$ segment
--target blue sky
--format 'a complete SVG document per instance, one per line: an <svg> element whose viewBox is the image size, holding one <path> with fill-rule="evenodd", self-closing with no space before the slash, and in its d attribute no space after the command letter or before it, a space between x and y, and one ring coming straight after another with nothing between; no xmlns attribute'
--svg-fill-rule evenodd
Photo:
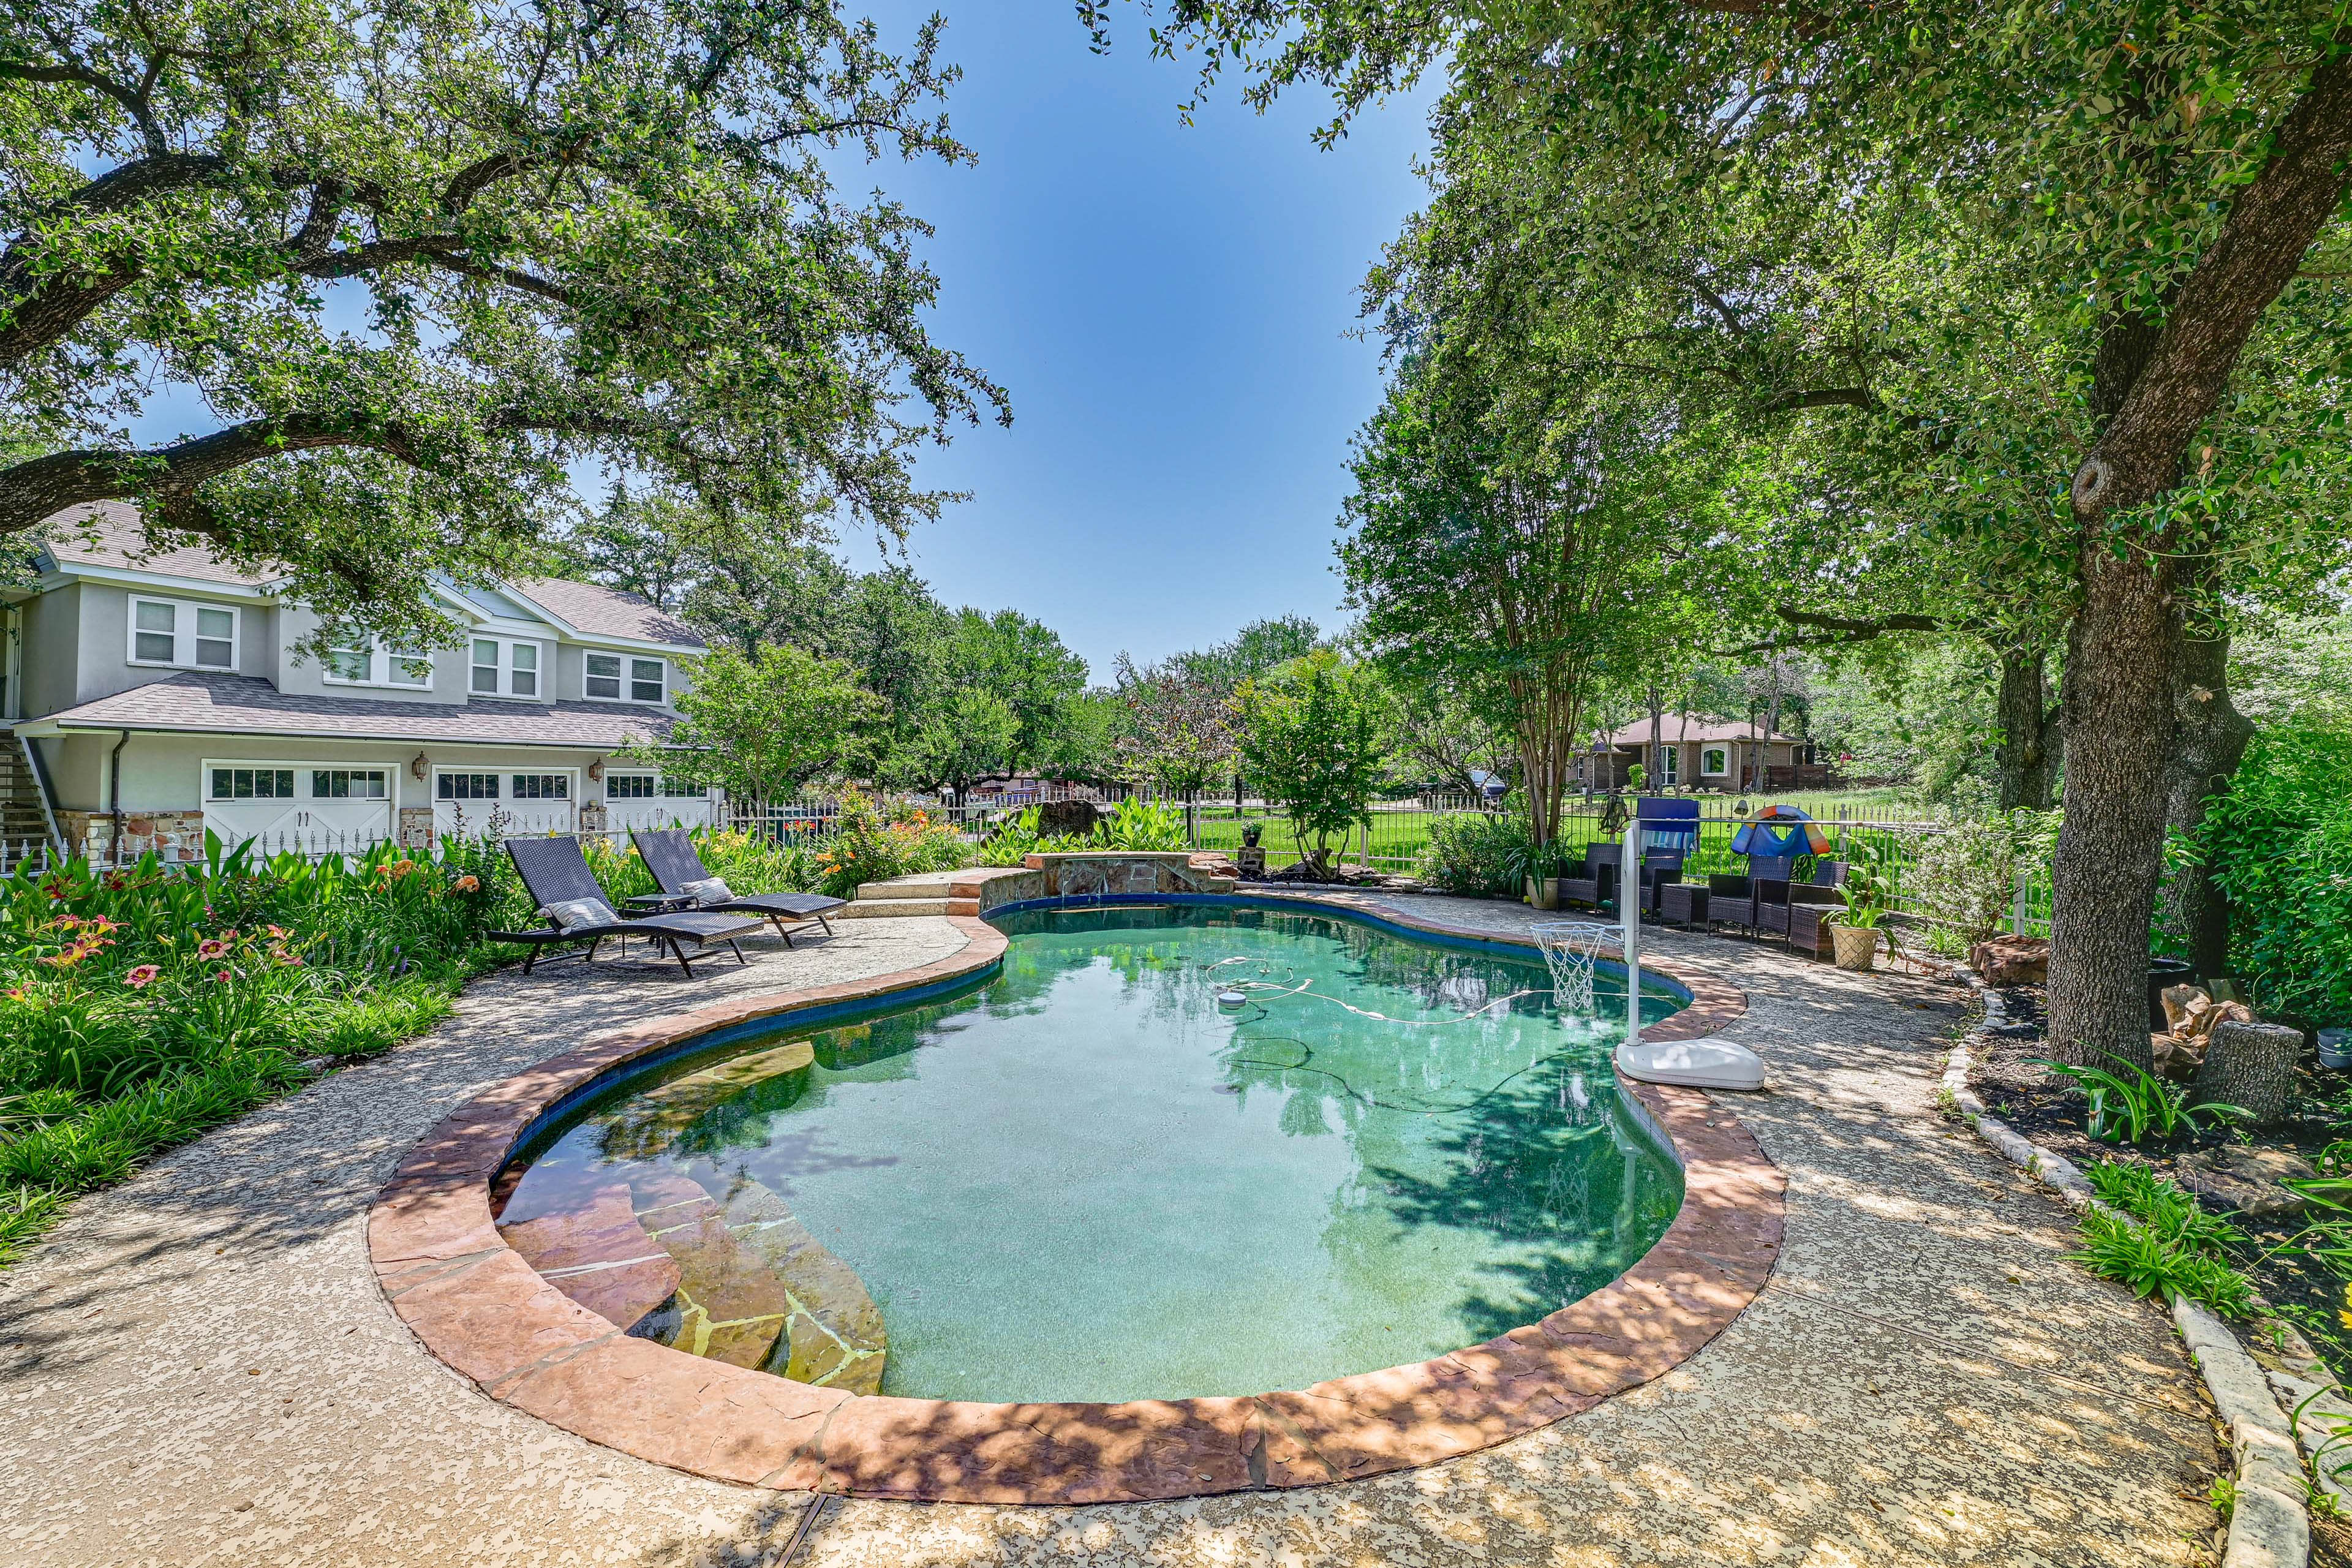
<svg viewBox="0 0 2352 1568"><path fill-rule="evenodd" d="M1381 366L1377 342L1350 339L1363 271L1426 194L1411 166L1426 143L1426 99L1392 101L1328 153L1308 139L1328 103L1308 93L1256 116L1227 85L1185 127L1176 112L1194 79L1184 64L1150 59L1137 9L1119 7L1114 52L1094 56L1067 0L949 0L945 56L966 69L948 105L956 134L979 154L978 167L881 163L857 171L938 226L928 254L943 284L934 331L1009 389L1015 424L965 431L919 466L925 484L975 495L909 540L910 562L949 604L1016 608L1052 626L1105 681L1120 649L1145 660L1217 641L1256 617L1298 612L1333 627L1344 619L1332 553L1349 437L1377 404ZM929 6L887 5L873 13L894 43ZM844 540L861 566L877 559L870 542Z"/></svg>

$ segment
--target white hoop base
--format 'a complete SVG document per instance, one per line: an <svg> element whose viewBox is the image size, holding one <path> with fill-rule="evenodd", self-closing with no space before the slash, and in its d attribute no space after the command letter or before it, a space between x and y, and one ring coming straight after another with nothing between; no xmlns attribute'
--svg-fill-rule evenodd
<svg viewBox="0 0 2352 1568"><path fill-rule="evenodd" d="M1614 1052L1614 1068L1620 1077L1654 1084L1755 1092L1763 1087L1765 1073L1761 1058L1746 1047L1714 1036L1696 1040L1633 1045L1621 1044Z"/></svg>

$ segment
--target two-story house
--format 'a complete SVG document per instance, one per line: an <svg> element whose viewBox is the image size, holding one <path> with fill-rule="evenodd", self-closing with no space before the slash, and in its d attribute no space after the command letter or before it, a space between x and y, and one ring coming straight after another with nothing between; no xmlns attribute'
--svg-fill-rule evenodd
<svg viewBox="0 0 2352 1568"><path fill-rule="evenodd" d="M320 623L270 579L244 574L197 548L146 554L134 510L111 504L60 515L28 584L0 591L0 715L18 772L17 833L29 793L69 846L121 844L121 853L200 854L206 828L230 843L258 837L265 847L352 845L392 837L421 846L436 831L619 829L709 820L711 796L621 752L666 741L702 639L646 600L601 586L550 578L437 590L463 636L454 647L400 649L363 639L315 655L298 647Z"/></svg>

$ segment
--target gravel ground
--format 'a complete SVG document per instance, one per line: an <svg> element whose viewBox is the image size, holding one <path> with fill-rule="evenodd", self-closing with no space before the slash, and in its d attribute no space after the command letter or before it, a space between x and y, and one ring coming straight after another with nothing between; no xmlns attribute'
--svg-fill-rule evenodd
<svg viewBox="0 0 2352 1568"><path fill-rule="evenodd" d="M593 1447L490 1402L420 1351L376 1294L362 1246L366 1206L408 1142L487 1083L614 1023L739 994L853 979L941 958L962 941L943 920L848 921L832 942L688 981L649 964L493 977L473 988L442 1030L225 1128L121 1187L82 1202L47 1244L0 1280L0 1563L19 1563L686 1564L1240 1563L1427 1563L2143 1564L2209 1561L2214 1515L2197 1500L2220 1467L2200 1391L2162 1314L2064 1262L2072 1226L2015 1171L1937 1117L1932 1100L1945 1043L1964 1021L1964 991L1896 976L1857 977L1747 943L1662 934L1653 950L1711 964L1750 993L1750 1012L1730 1033L1766 1056L1773 1084L1737 1108L1789 1177L1787 1239L1774 1282L1741 1319L1676 1373L1580 1415L1478 1455L1376 1480L1303 1491L1076 1510L876 1503L758 1493L688 1478ZM1391 893L1397 907L1507 929L1533 918L1514 906Z"/></svg>

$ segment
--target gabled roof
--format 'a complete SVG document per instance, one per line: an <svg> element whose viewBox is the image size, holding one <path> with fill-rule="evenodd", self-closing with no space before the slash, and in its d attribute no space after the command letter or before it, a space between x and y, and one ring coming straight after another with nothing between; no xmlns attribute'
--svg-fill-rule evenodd
<svg viewBox="0 0 2352 1568"><path fill-rule="evenodd" d="M261 588L278 578L247 574L219 561L202 544L149 552L138 508L123 501L105 501L68 508L39 524L48 565L70 571L76 567L145 573L247 588ZM551 578L525 578L508 584L504 592L452 590L444 595L454 605L493 616L509 614L501 605L513 600L562 629L587 637L613 637L699 650L708 645L693 629L639 595L596 584Z"/></svg>
<svg viewBox="0 0 2352 1568"><path fill-rule="evenodd" d="M532 703L496 700L438 703L281 693L264 679L191 671L113 694L17 726L38 734L51 726L66 729L560 746L617 750L635 742L658 743L667 740L676 719L658 710L586 701Z"/></svg>
<svg viewBox="0 0 2352 1568"><path fill-rule="evenodd" d="M1686 721L1681 715L1667 714L1660 730L1664 743L1746 742L1769 739L1773 743L1802 744L1797 738L1776 732L1767 737L1744 721L1713 720ZM1651 722L1645 716L1622 727L1604 738L1610 747L1639 747L1650 744Z"/></svg>
<svg viewBox="0 0 2352 1568"><path fill-rule="evenodd" d="M698 649L706 647L704 639L690 627L640 595L598 584L554 578L524 578L512 581L511 591L539 609L554 616L562 626L583 635L625 637Z"/></svg>
<svg viewBox="0 0 2352 1568"><path fill-rule="evenodd" d="M218 560L201 544L150 552L137 507L120 501L103 501L69 508L52 515L38 525L45 553L55 566L68 569L78 566L141 572L246 587L257 587L273 579L248 574Z"/></svg>

